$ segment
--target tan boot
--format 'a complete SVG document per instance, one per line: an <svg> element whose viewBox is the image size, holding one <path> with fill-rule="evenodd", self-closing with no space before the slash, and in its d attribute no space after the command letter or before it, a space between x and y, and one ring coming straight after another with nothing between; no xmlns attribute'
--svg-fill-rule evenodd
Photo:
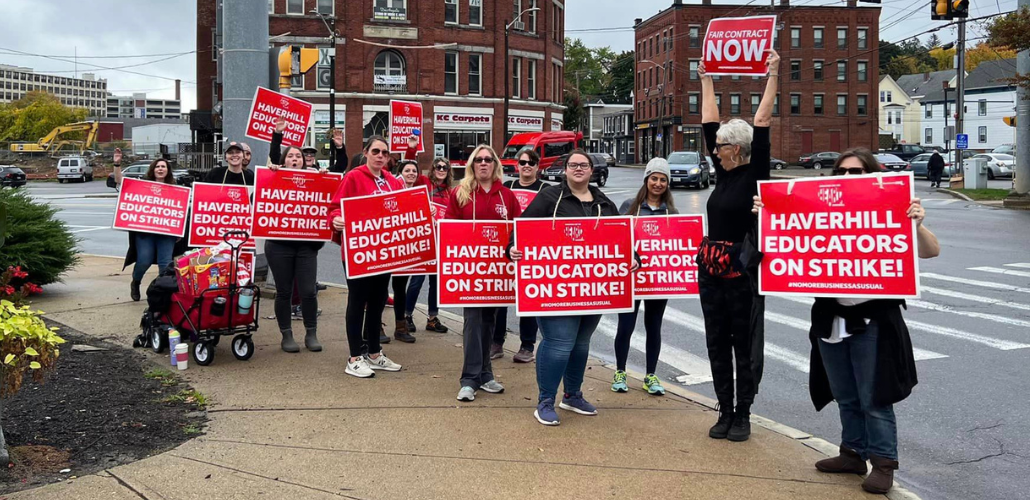
<svg viewBox="0 0 1030 500"><path fill-rule="evenodd" d="M416 338L408 332L407 324L406 320L402 318L396 322L396 328L394 333L394 337L399 341L406 343L414 343L416 340Z"/></svg>
<svg viewBox="0 0 1030 500"><path fill-rule="evenodd" d="M872 470L864 481L862 487L865 491L876 494L885 494L890 490L893 485L893 479L894 471L898 469L898 461L879 457L874 455L870 455L870 461L872 465Z"/></svg>
<svg viewBox="0 0 1030 500"><path fill-rule="evenodd" d="M842 446L839 447L840 452L839 456L820 460L815 463L815 467L821 472L828 473L844 473L865 474L868 468L866 463L857 453L852 450Z"/></svg>

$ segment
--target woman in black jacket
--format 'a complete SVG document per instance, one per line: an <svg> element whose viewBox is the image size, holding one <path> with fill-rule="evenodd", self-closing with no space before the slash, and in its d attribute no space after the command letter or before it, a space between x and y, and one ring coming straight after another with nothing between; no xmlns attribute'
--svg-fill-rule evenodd
<svg viewBox="0 0 1030 500"><path fill-rule="evenodd" d="M601 314L588 315L542 316L537 318L542 338L536 357L537 379L539 391L536 419L543 425L558 425L560 421L554 407L558 386L564 380L564 393L560 408L584 415L597 415L596 407L584 399L581 389L587 362L591 337L599 322ZM593 167L591 157L581 149L571 151L566 161L565 180L560 184L540 191L521 217L549 217L566 218L612 216L620 216L617 206L597 188L589 185ZM522 253L513 248L514 236L508 247L510 257L516 261L522 259ZM640 266L639 260L635 259L633 271Z"/></svg>
<svg viewBox="0 0 1030 500"><path fill-rule="evenodd" d="M935 151L930 158L927 165L927 174L931 183L931 187L940 187L940 182L945 166L945 162L940 153Z"/></svg>

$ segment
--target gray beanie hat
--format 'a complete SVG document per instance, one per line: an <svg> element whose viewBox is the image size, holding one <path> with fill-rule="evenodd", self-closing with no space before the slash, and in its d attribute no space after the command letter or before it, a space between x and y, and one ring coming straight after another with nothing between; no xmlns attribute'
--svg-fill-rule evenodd
<svg viewBox="0 0 1030 500"><path fill-rule="evenodd" d="M666 159L659 157L655 157L648 162L645 169L644 177L645 181L652 173L660 173L665 175L668 180L671 180L671 173L669 164Z"/></svg>

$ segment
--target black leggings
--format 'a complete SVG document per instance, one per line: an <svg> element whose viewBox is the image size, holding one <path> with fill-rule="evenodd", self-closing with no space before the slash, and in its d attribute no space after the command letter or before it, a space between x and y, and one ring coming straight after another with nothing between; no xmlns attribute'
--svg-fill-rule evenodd
<svg viewBox="0 0 1030 500"><path fill-rule="evenodd" d="M536 341L538 329L537 318L533 316L524 316L519 318L520 349L533 352ZM492 342L499 345L503 345L506 337L506 324L508 307L497 309Z"/></svg>
<svg viewBox="0 0 1030 500"><path fill-rule="evenodd" d="M314 330L317 326L317 312L318 308L316 290L318 248L305 242L266 240L265 245L265 253L267 258L269 269L273 276L276 288L276 297L274 303L276 320L281 332L292 332L291 319L291 305L295 286L299 294L304 325L306 330Z"/></svg>
<svg viewBox="0 0 1030 500"><path fill-rule="evenodd" d="M406 294L409 276L392 276L392 283L394 303L394 315L395 319L398 323L405 320L405 308L407 303Z"/></svg>
<svg viewBox="0 0 1030 500"><path fill-rule="evenodd" d="M757 295L756 288L748 275L732 278L714 277L705 272L703 266L699 271L700 302L704 316L707 346L711 366L715 393L722 408L734 408L734 360L736 375L736 405L750 406L753 402L763 373L764 331L764 297Z"/></svg>
<svg viewBox="0 0 1030 500"><path fill-rule="evenodd" d="M661 331L664 313L668 302L665 298L658 300L644 300L644 323L646 335L646 374L653 374L656 370L661 347ZM631 337L634 331L641 301L637 299L633 312L619 314L619 319L617 333L615 340L615 352L618 370L625 371L630 347Z"/></svg>
<svg viewBox="0 0 1030 500"><path fill-rule="evenodd" d="M351 357L358 357L366 352L363 348L367 347L367 353L374 354L381 351L379 340L382 316L385 307L390 277L389 273L367 277L354 279L347 278L348 292L346 315L346 328L349 347Z"/></svg>

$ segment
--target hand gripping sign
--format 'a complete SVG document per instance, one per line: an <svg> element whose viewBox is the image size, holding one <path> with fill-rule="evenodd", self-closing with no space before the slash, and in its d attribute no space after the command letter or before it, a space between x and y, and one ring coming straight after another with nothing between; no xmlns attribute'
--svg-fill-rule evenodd
<svg viewBox="0 0 1030 500"><path fill-rule="evenodd" d="M188 243L190 247L210 247L222 242L224 233L231 231L252 231L252 211L250 197L250 189L246 186L195 182L192 186L193 194L191 204L190 229ZM247 249L252 249L256 246L252 237L243 247Z"/></svg>
<svg viewBox="0 0 1030 500"><path fill-rule="evenodd" d="M283 118L286 123L282 141L282 146L303 146L305 136L312 117L312 105L306 102L262 87L257 87L253 101L247 125L246 136L267 142L271 142L276 118Z"/></svg>
<svg viewBox="0 0 1030 500"><path fill-rule="evenodd" d="M709 75L730 75L761 76L769 73L765 63L766 51L772 49L773 39L776 21L776 16L755 16L736 18L715 18L709 21L703 45L705 72Z"/></svg>
<svg viewBox="0 0 1030 500"><path fill-rule="evenodd" d="M332 229L328 221L332 197L342 179L342 174L320 172L315 170L281 169L274 171L264 167L257 167L256 172L251 237L303 241L331 241Z"/></svg>
<svg viewBox="0 0 1030 500"><path fill-rule="evenodd" d="M398 271L392 273L393 275L398 276L436 275L438 271L437 261L430 262L414 266ZM438 231L440 221L445 215L447 207L439 203L431 202L430 207L431 216Z"/></svg>
<svg viewBox="0 0 1030 500"><path fill-rule="evenodd" d="M511 189L512 192L516 197L520 205L522 211L525 211L526 209L535 198L539 192L537 191L521 189Z"/></svg>
<svg viewBox="0 0 1030 500"><path fill-rule="evenodd" d="M505 221L484 221L444 220L439 223L440 269L438 287L438 302L441 307L506 307L515 304L515 264L506 257L506 248L514 223Z"/></svg>
<svg viewBox="0 0 1030 500"><path fill-rule="evenodd" d="M633 246L632 217L606 217L597 218L515 219L516 248L523 253L516 270L516 313L521 316L544 316L577 315L628 312L633 310L633 284L631 271L633 264Z"/></svg>
<svg viewBox="0 0 1030 500"><path fill-rule="evenodd" d="M423 129L423 107L421 103L409 101L390 100L390 130L389 137L391 153L402 153L408 150L407 141L414 131ZM418 153L425 152L423 135L418 134Z"/></svg>
<svg viewBox="0 0 1030 500"><path fill-rule="evenodd" d="M184 236L191 189L181 186L129 178L123 178L112 228L118 230L141 232L180 237Z"/></svg>
<svg viewBox="0 0 1030 500"><path fill-rule="evenodd" d="M342 235L347 277L352 279L388 273L437 260L437 249L428 193L424 187L418 186L404 190L340 200L345 227Z"/></svg>
<svg viewBox="0 0 1030 500"><path fill-rule="evenodd" d="M696 258L699 246L704 236L704 215L670 215L660 216L634 217L634 247L641 259L641 268L634 273L634 293L636 299L668 299L698 297L698 282Z"/></svg>
<svg viewBox="0 0 1030 500"><path fill-rule="evenodd" d="M919 295L916 225L906 214L914 193L911 173L844 176L786 181L759 181L759 191L764 206L759 215L759 249L765 254L760 267L759 283L760 293L764 295L876 298L911 298Z"/></svg>

